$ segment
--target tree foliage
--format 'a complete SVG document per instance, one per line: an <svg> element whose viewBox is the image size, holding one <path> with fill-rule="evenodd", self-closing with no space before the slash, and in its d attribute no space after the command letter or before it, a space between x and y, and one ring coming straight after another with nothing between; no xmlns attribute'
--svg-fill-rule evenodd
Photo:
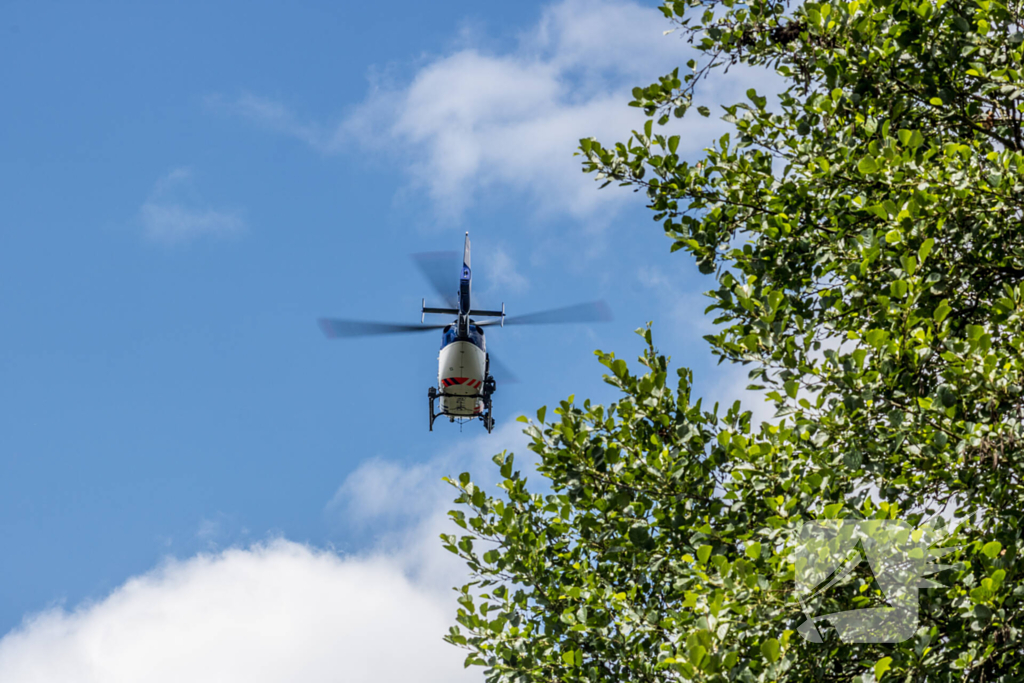
<svg viewBox="0 0 1024 683"><path fill-rule="evenodd" d="M1024 137L1024 29L1020 1L861 0L807 3L668 1L660 10L694 46L697 58L632 95L650 120L624 144L581 140L584 167L602 180L641 189L676 250L687 252L718 284L710 294L719 330L706 338L721 360L749 365L752 381L777 408L776 419L755 426L738 403L726 411L708 410L692 397L690 373L680 369L676 386L647 329L640 375L612 354L598 354L623 397L610 407L563 401L549 423L543 410L527 429L551 493L531 492L506 453L495 458L503 477L502 494L491 497L462 475L454 519L465 531L444 541L469 563L478 580L461 589L458 623L447 639L470 650L467 662L485 665L492 681L903 681L1024 681L1020 522L1024 511L1024 402L1020 393L1024 368ZM914 638L895 644L808 643L793 631L804 616L792 596L794 531L804 521L835 517L902 520L946 526L949 569L936 577L945 587L921 592L921 623ZM693 164L677 155L680 137L668 134L673 119L712 113L699 102L699 83L713 85L728 68L767 68L779 75L781 94L771 100L753 89L722 113L731 128ZM868 575L852 574L828 598L833 611L878 601L879 591Z"/></svg>

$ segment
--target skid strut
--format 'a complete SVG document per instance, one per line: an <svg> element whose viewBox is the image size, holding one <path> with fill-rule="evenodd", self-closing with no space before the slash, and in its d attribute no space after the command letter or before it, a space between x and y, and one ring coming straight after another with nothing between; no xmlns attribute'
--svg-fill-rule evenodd
<svg viewBox="0 0 1024 683"><path fill-rule="evenodd" d="M482 388L482 393L462 396L458 398L473 399L483 399L485 408L484 413L480 416L489 434L494 426L492 396L496 387L493 377L487 376ZM429 430L433 432L433 424L436 419L443 415L449 416L450 420L454 421L456 417L467 418L471 416L457 416L446 413L443 408L441 413L435 412L435 400L441 397L436 387L430 386L428 390Z"/></svg>
<svg viewBox="0 0 1024 683"><path fill-rule="evenodd" d="M437 396L437 391L435 387L432 386L428 388L429 410L429 431L432 431L433 423L437 416L434 411L434 402Z"/></svg>

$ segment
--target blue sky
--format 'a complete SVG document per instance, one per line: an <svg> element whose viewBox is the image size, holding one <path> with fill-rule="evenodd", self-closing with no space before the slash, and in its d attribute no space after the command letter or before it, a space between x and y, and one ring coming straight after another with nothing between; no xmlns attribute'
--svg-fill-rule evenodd
<svg viewBox="0 0 1024 683"><path fill-rule="evenodd" d="M352 645L342 653L354 673L374 644L359 641L360 616L315 607L329 594L345 605L375 593L362 579L383 576L379 595L408 595L393 608L444 681L462 670L438 634L456 607L445 588L461 577L435 550L448 494L437 480L467 467L486 480L490 454L522 443L513 417L569 396L615 400L591 351L600 348L633 359L641 347L632 330L653 319L660 348L694 370L703 395L730 400L741 393L743 372L715 367L704 343L703 290L712 286L683 255L674 255L637 194L610 188L600 192L571 156L578 138L591 135L612 143L643 123L627 92L686 62L687 49L649 2L561 0L553 3L165 3L6 3L0 18L0 123L0 319L0 531L0 679L49 681L55 674L39 662L61 662L82 681L98 670L156 680L120 640L99 654L81 646L95 631L153 635L134 651L162 652L199 620L228 624L276 612L252 606L214 613L203 595L243 590L233 571L250 578L249 596L304 586L242 649L303 639L286 624L309 623ZM426 389L436 377L436 335L327 342L314 324L321 315L412 322L430 289L408 260L412 252L459 249L466 229L473 236L475 300L519 313L594 299L607 299L617 318L607 325L498 329L487 343L521 379L495 394L498 429L488 437L479 423L426 430ZM332 644L304 653L306 680L331 680L339 650ZM686 121L683 148L694 155L724 128L715 120ZM174 675L211 677L229 646L211 649ZM223 680L298 680L256 661L252 672L228 667ZM707 103L733 101L749 86L742 75L703 94ZM139 625L136 615L157 603L175 614Z"/></svg>

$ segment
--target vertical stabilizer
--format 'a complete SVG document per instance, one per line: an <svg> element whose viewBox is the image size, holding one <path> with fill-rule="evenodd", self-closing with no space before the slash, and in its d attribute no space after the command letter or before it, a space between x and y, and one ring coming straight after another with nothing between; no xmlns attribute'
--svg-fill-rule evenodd
<svg viewBox="0 0 1024 683"><path fill-rule="evenodd" d="M465 237L464 256L460 284L459 296L460 310L461 314L468 314L470 310L471 275L470 258L470 243L469 234L467 230Z"/></svg>

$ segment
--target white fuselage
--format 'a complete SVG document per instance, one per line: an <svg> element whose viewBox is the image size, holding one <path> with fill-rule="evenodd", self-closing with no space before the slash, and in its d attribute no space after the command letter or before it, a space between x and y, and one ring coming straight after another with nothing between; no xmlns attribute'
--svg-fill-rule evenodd
<svg viewBox="0 0 1024 683"><path fill-rule="evenodd" d="M486 377L486 352L471 341L455 341L440 349L438 383L442 411L448 415L470 417L482 414L484 409L483 394L483 383Z"/></svg>

